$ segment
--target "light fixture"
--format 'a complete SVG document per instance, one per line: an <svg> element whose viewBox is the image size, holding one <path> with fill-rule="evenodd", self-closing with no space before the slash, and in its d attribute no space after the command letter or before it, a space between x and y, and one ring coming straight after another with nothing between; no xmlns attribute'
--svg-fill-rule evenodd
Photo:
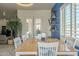
<svg viewBox="0 0 79 59"><path fill-rule="evenodd" d="M50 18L56 18L55 14L53 13L52 17Z"/></svg>
<svg viewBox="0 0 79 59"><path fill-rule="evenodd" d="M52 9L51 12L51 18L56 18L55 12L56 14L55 10Z"/></svg>
<svg viewBox="0 0 79 59"><path fill-rule="evenodd" d="M33 3L15 3L20 6L29 7L33 5Z"/></svg>
<svg viewBox="0 0 79 59"><path fill-rule="evenodd" d="M2 15L5 16L6 15L5 8L2 8L2 13L3 11Z"/></svg>
<svg viewBox="0 0 79 59"><path fill-rule="evenodd" d="M29 23L29 19L26 19L26 23Z"/></svg>
<svg viewBox="0 0 79 59"><path fill-rule="evenodd" d="M6 14L4 10L3 12L3 16L7 15Z"/></svg>

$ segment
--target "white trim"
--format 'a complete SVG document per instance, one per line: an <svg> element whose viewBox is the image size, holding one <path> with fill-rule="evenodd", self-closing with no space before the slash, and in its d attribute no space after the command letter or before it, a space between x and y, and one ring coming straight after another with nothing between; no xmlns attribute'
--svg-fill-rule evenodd
<svg viewBox="0 0 79 59"><path fill-rule="evenodd" d="M77 52L57 52L57 55L63 56L61 55L67 55L72 56L70 55L77 56Z"/></svg>
<svg viewBox="0 0 79 59"><path fill-rule="evenodd" d="M66 6L71 3L64 3L60 9L61 10Z"/></svg>
<svg viewBox="0 0 79 59"><path fill-rule="evenodd" d="M16 55L33 55L31 54L36 55L37 55L37 52L16 52Z"/></svg>
<svg viewBox="0 0 79 59"><path fill-rule="evenodd" d="M62 14L61 14L64 9L63 9L68 3L67 4L63 4L60 9L60 37L62 40L61 34L62 36L61 30L62 32L62 24L63 22L61 21L65 19L62 19Z"/></svg>
<svg viewBox="0 0 79 59"><path fill-rule="evenodd" d="M25 55L31 55L34 54L32 55L37 55L37 52L16 52L16 56ZM57 52L57 55L61 55L60 56L64 55L68 55L71 56L69 55L77 56L77 52Z"/></svg>

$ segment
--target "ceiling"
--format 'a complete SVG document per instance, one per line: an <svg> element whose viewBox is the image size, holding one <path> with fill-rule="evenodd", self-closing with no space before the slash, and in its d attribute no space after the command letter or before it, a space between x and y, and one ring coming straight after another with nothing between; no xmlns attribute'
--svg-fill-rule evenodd
<svg viewBox="0 0 79 59"><path fill-rule="evenodd" d="M7 18L12 17L16 17L17 13L17 9L21 9L30 10L48 10L52 8L55 4L56 3L35 3L30 7L24 7L20 6L15 3L0 3L0 18L3 17L3 12L7 13L6 14L6 18L9 17Z"/></svg>
<svg viewBox="0 0 79 59"><path fill-rule="evenodd" d="M35 3L30 7L24 7L17 5L17 8L20 9L33 10L47 10L51 9L54 5L54 3Z"/></svg>
<svg viewBox="0 0 79 59"><path fill-rule="evenodd" d="M17 13L16 4L14 3L0 3L0 19L5 18L3 17L8 18L16 18ZM3 12L5 12L5 16L3 16Z"/></svg>

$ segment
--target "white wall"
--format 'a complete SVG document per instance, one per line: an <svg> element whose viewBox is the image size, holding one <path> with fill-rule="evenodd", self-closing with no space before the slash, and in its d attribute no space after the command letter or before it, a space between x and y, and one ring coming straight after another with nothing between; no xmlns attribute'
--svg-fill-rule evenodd
<svg viewBox="0 0 79 59"><path fill-rule="evenodd" d="M41 30L42 32L46 32L48 36L49 34L50 36L49 25L48 20L51 16L51 11L49 10L19 10L18 8L17 13L18 18L20 18L23 26L22 27L22 34L23 34L27 31L26 24L26 19L33 18L31 19L36 18L41 18L42 19L42 23L41 26L42 24Z"/></svg>

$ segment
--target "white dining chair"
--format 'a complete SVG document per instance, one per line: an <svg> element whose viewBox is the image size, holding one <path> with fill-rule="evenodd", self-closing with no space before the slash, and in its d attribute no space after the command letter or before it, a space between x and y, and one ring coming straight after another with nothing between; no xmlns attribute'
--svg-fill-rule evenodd
<svg viewBox="0 0 79 59"><path fill-rule="evenodd" d="M31 33L30 32L26 32L25 35L26 39L30 39L31 35Z"/></svg>
<svg viewBox="0 0 79 59"><path fill-rule="evenodd" d="M74 45L74 49L76 45L77 46L79 47L79 39L76 39Z"/></svg>
<svg viewBox="0 0 79 59"><path fill-rule="evenodd" d="M41 33L42 37L46 38L46 33Z"/></svg>
<svg viewBox="0 0 79 59"><path fill-rule="evenodd" d="M75 39L74 48L76 49L77 53L74 55L78 56L79 50L79 39Z"/></svg>
<svg viewBox="0 0 79 59"><path fill-rule="evenodd" d="M46 33L41 33L41 40L46 40Z"/></svg>
<svg viewBox="0 0 79 59"><path fill-rule="evenodd" d="M38 56L56 56L57 54L59 42L47 43L42 42L38 42Z"/></svg>
<svg viewBox="0 0 79 59"><path fill-rule="evenodd" d="M65 39L65 45L68 45L73 48L74 47L75 39L70 37L69 37Z"/></svg>
<svg viewBox="0 0 79 59"><path fill-rule="evenodd" d="M16 49L21 43L21 41L20 37L18 37L14 39L14 45Z"/></svg>
<svg viewBox="0 0 79 59"><path fill-rule="evenodd" d="M38 40L41 40L41 34L38 34L37 37Z"/></svg>
<svg viewBox="0 0 79 59"><path fill-rule="evenodd" d="M22 35L22 37L23 43L26 39L26 36L24 35Z"/></svg>
<svg viewBox="0 0 79 59"><path fill-rule="evenodd" d="M68 48L74 48L75 39L70 37L66 37L64 42L65 46L66 46L65 51L72 51Z"/></svg>

